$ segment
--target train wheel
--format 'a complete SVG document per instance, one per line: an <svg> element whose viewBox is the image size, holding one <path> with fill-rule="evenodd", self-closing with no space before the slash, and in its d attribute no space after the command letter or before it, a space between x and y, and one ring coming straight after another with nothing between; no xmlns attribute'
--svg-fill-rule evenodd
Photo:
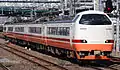
<svg viewBox="0 0 120 70"><path fill-rule="evenodd" d="M38 50L40 50L40 47L38 43L36 46L37 51Z"/></svg>
<svg viewBox="0 0 120 70"><path fill-rule="evenodd" d="M57 52L57 48L54 48L54 53L56 57L57 53L55 52Z"/></svg>
<svg viewBox="0 0 120 70"><path fill-rule="evenodd" d="M59 55L61 54L59 49L56 49L56 54Z"/></svg>
<svg viewBox="0 0 120 70"><path fill-rule="evenodd" d="M75 52L71 51L70 52L70 56L71 58L75 58Z"/></svg>
<svg viewBox="0 0 120 70"><path fill-rule="evenodd" d="M51 53L54 54L55 52L54 51L54 47L51 47Z"/></svg>

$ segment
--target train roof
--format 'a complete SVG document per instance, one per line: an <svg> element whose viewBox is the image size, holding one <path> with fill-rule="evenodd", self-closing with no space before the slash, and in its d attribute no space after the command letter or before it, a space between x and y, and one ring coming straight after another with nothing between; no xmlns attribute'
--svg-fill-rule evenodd
<svg viewBox="0 0 120 70"><path fill-rule="evenodd" d="M77 15L88 14L105 14L105 13L101 11L89 10L88 11L84 11L77 14Z"/></svg>
<svg viewBox="0 0 120 70"><path fill-rule="evenodd" d="M69 16L65 16L67 15L63 16L60 16L56 18L53 18L55 19L48 21L47 19L49 18L44 18L42 17L37 19L37 20L29 22L20 22L14 23L10 22L6 22L5 25L19 25L32 24L47 24L51 23L49 24L56 23L72 23L73 21L72 22L73 17Z"/></svg>
<svg viewBox="0 0 120 70"><path fill-rule="evenodd" d="M49 24L56 23L71 23L76 22L72 19L74 18L70 16L60 16L56 18L53 19L55 20L49 21L45 19L49 19L47 18L42 17L36 20L31 22L27 22L17 23L11 23L11 22L4 24L7 25L18 25L31 24L47 24L51 23ZM105 13L100 11L88 10L89 11L84 11L77 14L77 15L90 14L105 14Z"/></svg>

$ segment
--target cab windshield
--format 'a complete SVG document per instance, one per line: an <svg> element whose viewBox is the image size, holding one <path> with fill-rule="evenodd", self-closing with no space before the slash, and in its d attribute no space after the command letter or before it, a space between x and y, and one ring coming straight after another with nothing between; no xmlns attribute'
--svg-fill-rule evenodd
<svg viewBox="0 0 120 70"><path fill-rule="evenodd" d="M102 14L84 14L86 15L82 15L81 20L80 19L79 24L90 25L111 25L112 23L111 22L106 15Z"/></svg>

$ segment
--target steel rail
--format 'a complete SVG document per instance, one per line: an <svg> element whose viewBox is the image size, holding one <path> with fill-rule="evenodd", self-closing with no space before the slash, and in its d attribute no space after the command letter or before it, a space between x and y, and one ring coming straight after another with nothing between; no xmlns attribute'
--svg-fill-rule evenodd
<svg viewBox="0 0 120 70"><path fill-rule="evenodd" d="M7 49L8 48L2 47L4 49L10 52L11 52L23 58L35 63L45 68L45 69L47 69L47 70L52 70L51 68L48 68L49 66L48 65L49 64L50 66L54 66L60 69L62 69L62 70L69 70L63 67L48 61L47 61L43 59L25 52L24 51L20 50L20 48L19 49L17 49L5 44L0 44L1 45L9 47L10 49ZM17 51L17 52L21 52L22 54L27 55L33 58L33 59L29 59L26 57L25 56L21 56L20 54L14 52L13 50ZM36 61L34 61L33 59L39 60L43 62L49 63L47 65L43 65ZM10 49L13 49L12 51ZM1 46L0 47L1 47ZM53 68L54 68L54 67Z"/></svg>
<svg viewBox="0 0 120 70"><path fill-rule="evenodd" d="M1 45L0 43L0 47L3 48L3 49L8 51L18 56L30 61L39 65L44 68L48 70L51 70L49 69L46 67L45 67L42 65L29 59L17 53L16 52L14 49L12 51L9 47L9 49L5 47L1 47L1 46L5 46L6 45Z"/></svg>
<svg viewBox="0 0 120 70"><path fill-rule="evenodd" d="M7 67L1 63L0 62L0 66L5 70L11 70L11 69Z"/></svg>
<svg viewBox="0 0 120 70"><path fill-rule="evenodd" d="M109 57L112 59L110 61L117 64L120 64L120 57Z"/></svg>

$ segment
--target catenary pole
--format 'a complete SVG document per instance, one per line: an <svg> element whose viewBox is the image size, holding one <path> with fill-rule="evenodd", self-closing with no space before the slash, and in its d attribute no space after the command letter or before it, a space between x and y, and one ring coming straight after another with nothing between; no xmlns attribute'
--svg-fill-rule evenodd
<svg viewBox="0 0 120 70"><path fill-rule="evenodd" d="M119 27L119 0L117 0L117 20L116 29L117 30L116 33L117 31L116 35L117 33L116 38L116 52L119 52L119 30L120 32Z"/></svg>

